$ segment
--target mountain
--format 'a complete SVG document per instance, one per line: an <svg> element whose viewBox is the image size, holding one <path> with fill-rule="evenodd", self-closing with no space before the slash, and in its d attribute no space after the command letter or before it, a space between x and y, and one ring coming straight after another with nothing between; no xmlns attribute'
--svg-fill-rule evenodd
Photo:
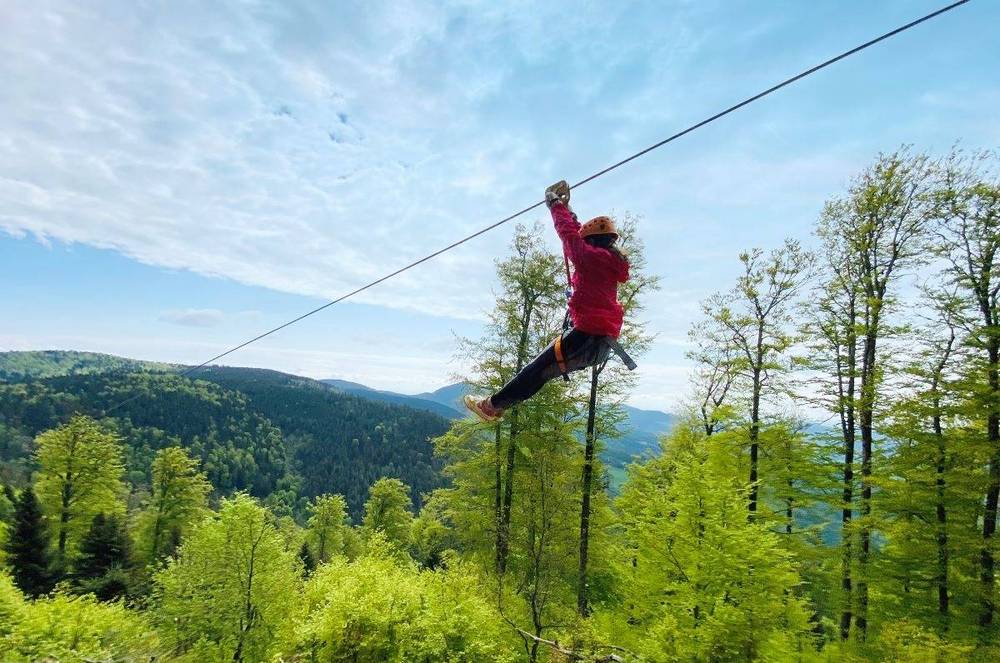
<svg viewBox="0 0 1000 663"><path fill-rule="evenodd" d="M676 421L676 416L661 411L641 409L625 405L624 409L627 418L620 437L605 440L602 459L610 470L613 489L624 480L624 467L637 459L654 456L659 450L659 438L671 430ZM458 383L446 386L433 392L426 392L411 396L385 391L373 390L361 384L337 380L322 380L326 383L344 388L363 397L384 400L392 398L410 405L415 400L420 403L433 403L446 408L452 412L451 418L466 416L462 399L470 390L466 383Z"/></svg>
<svg viewBox="0 0 1000 663"><path fill-rule="evenodd" d="M59 376L123 371L172 370L178 367L167 364L129 359L111 355L87 352L65 351L50 351L10 352L0 352L0 381L12 382L30 378L41 378Z"/></svg>
<svg viewBox="0 0 1000 663"><path fill-rule="evenodd" d="M464 414L448 404L435 399L426 399L424 395L410 396L388 391L376 390L358 383L335 379L322 379L321 382L341 391L354 394L368 399L401 405L430 412L449 419L461 418Z"/></svg>
<svg viewBox="0 0 1000 663"><path fill-rule="evenodd" d="M462 401L464 396L471 391L466 383L460 382L443 387L433 392L427 392L419 394L416 397L448 406L460 412L463 417L466 410Z"/></svg>
<svg viewBox="0 0 1000 663"><path fill-rule="evenodd" d="M430 440L448 430L448 419L429 412L359 397L306 378L263 369L208 367L192 377L181 377L174 366L164 372L159 365L104 355L77 353L0 353L0 371L17 378L0 382L0 479L23 483L31 467L31 440L40 432L63 423L76 413L86 413L117 429L125 443L127 476L133 487L140 490L149 484L151 459L160 447L182 445L197 457L220 495L243 489L268 501L273 507L302 516L307 498L332 491L345 495L352 514L359 518L369 485L381 476L398 477L410 485L413 501L419 506L422 495L443 484Z"/></svg>

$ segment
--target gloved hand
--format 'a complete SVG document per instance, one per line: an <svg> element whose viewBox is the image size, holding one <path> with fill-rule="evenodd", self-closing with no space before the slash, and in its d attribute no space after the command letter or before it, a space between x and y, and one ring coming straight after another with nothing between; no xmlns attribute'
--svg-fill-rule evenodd
<svg viewBox="0 0 1000 663"><path fill-rule="evenodd" d="M560 202L568 207L570 199L570 188L565 180L562 180L548 187L545 191L545 196L546 204L550 209L556 202Z"/></svg>

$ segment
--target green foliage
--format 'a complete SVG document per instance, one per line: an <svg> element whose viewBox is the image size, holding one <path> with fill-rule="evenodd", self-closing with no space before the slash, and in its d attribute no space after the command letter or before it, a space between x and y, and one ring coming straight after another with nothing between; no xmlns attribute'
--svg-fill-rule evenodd
<svg viewBox="0 0 1000 663"><path fill-rule="evenodd" d="M49 350L45 351L19 352L0 352L0 382L9 382L50 377L119 371L166 370L172 367L167 364L134 360L105 354L86 352Z"/></svg>
<svg viewBox="0 0 1000 663"><path fill-rule="evenodd" d="M623 526L622 590L626 623L618 632L653 660L790 660L812 647L808 607L796 595L800 581L793 559L777 535L764 526L746 520L745 485L733 472L721 433L708 439L691 424L677 428L661 457L633 468L617 502Z"/></svg>
<svg viewBox="0 0 1000 663"><path fill-rule="evenodd" d="M35 482L35 489L44 514L54 526L52 534L55 540L56 561L64 570L75 555L81 539L95 516L101 513L123 513L125 489L121 479L124 469L121 458L121 444L118 437L101 429L95 420L85 416L75 416L67 424L38 435L36 457L39 468Z"/></svg>
<svg viewBox="0 0 1000 663"><path fill-rule="evenodd" d="M376 532L381 532L387 540L404 549L409 545L411 527L413 519L408 487L398 479L390 478L381 478L374 483L369 492L369 497L365 504L362 529L369 538Z"/></svg>
<svg viewBox="0 0 1000 663"><path fill-rule="evenodd" d="M379 532L370 539L366 554L352 562L340 557L319 568L307 584L305 595L307 616L297 630L297 649L305 660L338 661L364 663L419 661L512 661L513 642L500 617L483 596L485 589L473 571L462 566L440 571L420 571L411 563L400 560L393 546Z"/></svg>
<svg viewBox="0 0 1000 663"><path fill-rule="evenodd" d="M168 447L158 451L152 465L152 481L148 503L138 517L136 526L139 556L149 564L175 551L173 543L185 535L193 523L203 516L207 508L206 497L212 486L199 470L197 461L185 450L179 447Z"/></svg>
<svg viewBox="0 0 1000 663"><path fill-rule="evenodd" d="M4 642L6 637L10 634L23 618L26 607L26 603L21 593L15 585L11 577L4 572L0 570L0 645Z"/></svg>
<svg viewBox="0 0 1000 663"><path fill-rule="evenodd" d="M53 586L53 579L48 530L39 505L33 490L29 487L21 492L16 504L13 525L7 537L5 551L7 555L7 562L13 573L13 581L28 596L37 596L48 592Z"/></svg>
<svg viewBox="0 0 1000 663"><path fill-rule="evenodd" d="M349 528L349 524L345 499L340 495L322 495L315 498L310 506L310 516L308 522L307 541L310 547L309 551L315 555L315 560L319 563L328 562L333 556L345 554L345 533Z"/></svg>
<svg viewBox="0 0 1000 663"><path fill-rule="evenodd" d="M445 551L451 549L454 544L452 533L446 522L446 506L440 495L436 496L432 495L425 503L419 514L412 522L410 539L411 543L411 552L415 560L423 566L429 568L435 568L442 562Z"/></svg>
<svg viewBox="0 0 1000 663"><path fill-rule="evenodd" d="M239 494L222 502L219 513L196 526L181 546L177 559L168 560L167 567L155 575L154 612L164 641L186 661L263 661L276 653L288 639L297 611L301 572L295 551L288 551L271 514L247 495Z"/></svg>
<svg viewBox="0 0 1000 663"><path fill-rule="evenodd" d="M69 596L62 594L28 603L21 603L10 595L10 587L0 575L0 617L6 612L15 616L11 622L0 619L0 652L4 653L3 661L13 663L55 660L61 663L88 663L94 661L130 661L149 660L159 655L160 647L156 633L146 618L119 603L111 604L100 603L93 596Z"/></svg>

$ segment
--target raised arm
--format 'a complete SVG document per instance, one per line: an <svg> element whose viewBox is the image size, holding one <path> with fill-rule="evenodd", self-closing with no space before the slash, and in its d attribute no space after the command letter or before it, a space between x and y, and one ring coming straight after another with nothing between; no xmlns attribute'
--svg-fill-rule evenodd
<svg viewBox="0 0 1000 663"><path fill-rule="evenodd" d="M546 189L545 193L546 201L551 213L556 231L562 241L566 255L578 266L578 260L585 252L587 246L579 235L580 225L575 215L569 208L570 189L566 181L562 180Z"/></svg>
<svg viewBox="0 0 1000 663"><path fill-rule="evenodd" d="M575 262L585 252L585 243L579 235L581 225L576 218L575 214L561 201L557 201L550 206L550 210L556 231L562 242L567 255Z"/></svg>

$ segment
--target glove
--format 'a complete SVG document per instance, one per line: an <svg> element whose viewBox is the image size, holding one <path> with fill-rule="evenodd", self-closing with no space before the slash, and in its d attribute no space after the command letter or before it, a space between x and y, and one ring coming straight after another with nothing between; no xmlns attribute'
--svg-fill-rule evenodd
<svg viewBox="0 0 1000 663"><path fill-rule="evenodd" d="M565 180L562 180L548 187L545 191L545 199L547 206L551 209L555 203L560 202L568 207L570 199L570 188Z"/></svg>

